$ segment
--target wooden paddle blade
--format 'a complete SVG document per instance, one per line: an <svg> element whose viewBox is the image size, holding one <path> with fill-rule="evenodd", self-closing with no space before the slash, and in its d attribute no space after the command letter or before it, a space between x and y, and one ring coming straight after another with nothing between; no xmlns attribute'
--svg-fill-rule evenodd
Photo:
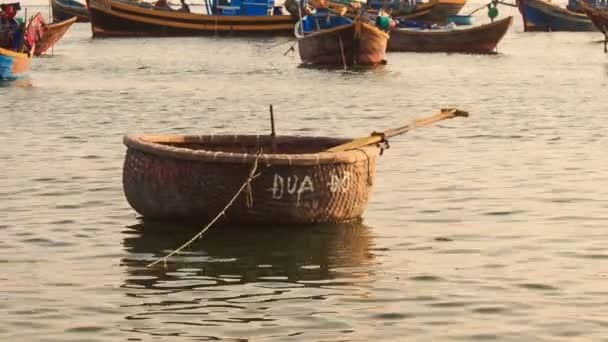
<svg viewBox="0 0 608 342"><path fill-rule="evenodd" d="M443 108L441 112L426 118L416 120L405 126L387 130L381 133L373 133L370 137L359 138L343 144L327 149L326 152L335 152L348 150L382 142L386 138L402 134L414 129L424 127L446 119L457 117L468 117L468 112L453 108Z"/></svg>
<svg viewBox="0 0 608 342"><path fill-rule="evenodd" d="M469 112L454 108L442 108L441 111L449 111L453 110L454 112L453 117L458 117L456 116L463 117L467 117L469 116Z"/></svg>
<svg viewBox="0 0 608 342"><path fill-rule="evenodd" d="M438 113L429 117L415 120L408 125L401 127L393 129L389 129L382 133L386 137L391 137L397 135L402 134L414 129L423 127L428 126L437 122L447 119L453 118L457 116L468 116L468 113L464 111L452 108L444 108Z"/></svg>

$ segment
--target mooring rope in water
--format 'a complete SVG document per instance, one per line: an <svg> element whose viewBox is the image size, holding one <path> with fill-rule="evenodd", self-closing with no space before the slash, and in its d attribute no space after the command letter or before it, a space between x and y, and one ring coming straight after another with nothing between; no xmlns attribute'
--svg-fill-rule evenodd
<svg viewBox="0 0 608 342"><path fill-rule="evenodd" d="M604 34L604 53L608 53L608 46L607 48L608 42L608 31L605 25L602 25L602 30Z"/></svg>
<svg viewBox="0 0 608 342"><path fill-rule="evenodd" d="M347 68L345 57L345 56L342 39L341 40L341 35L339 35L339 42L341 54L343 65L344 70L348 69Z"/></svg>
<svg viewBox="0 0 608 342"><path fill-rule="evenodd" d="M262 154L260 151L257 156L249 173L248 177L236 193L223 209L218 214L213 220L198 233L188 241L170 253L163 257L159 258L153 262L147 265L146 267L151 267L163 261L165 269L168 258L180 252L202 236L206 231L214 225L219 218L223 216L236 200L241 193L246 189L248 190L248 197L247 204L252 205L253 198L252 197L250 183L262 173L255 173L258 166L258 162Z"/></svg>
<svg viewBox="0 0 608 342"><path fill-rule="evenodd" d="M274 44L267 47L266 48L266 49L270 49L275 48L277 47L285 44L294 42L294 39L290 39L279 43ZM296 41L297 43L297 40Z"/></svg>

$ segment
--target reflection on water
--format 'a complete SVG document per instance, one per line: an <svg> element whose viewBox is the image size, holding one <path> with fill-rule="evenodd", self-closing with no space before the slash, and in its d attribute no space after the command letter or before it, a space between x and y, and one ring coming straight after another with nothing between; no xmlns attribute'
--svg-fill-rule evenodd
<svg viewBox="0 0 608 342"><path fill-rule="evenodd" d="M251 324L258 329L254 335L258 337L273 333L273 327L281 327L282 334L302 333L310 329L311 322L302 321L301 316L310 317L332 308L328 301L320 307L310 304L316 300L331 301L341 297L364 296L365 288L376 262L372 252L373 240L369 227L360 222L299 227L257 227L219 226L212 229L182 253L169 259L165 268L161 264L151 268L145 267L151 262L167 254L195 235L201 227L174 223L145 222L126 228L123 246L128 253L123 262L126 273L123 286L127 296L137 300L124 307L134 310L126 316L130 331L159 336L184 336L208 339L231 337L240 338L252 336ZM192 326L214 327L202 334ZM239 328L235 323L247 323L247 327ZM336 329L340 326L331 324L325 328Z"/></svg>
<svg viewBox="0 0 608 342"><path fill-rule="evenodd" d="M360 222L337 224L329 224L300 227L277 226L273 227L254 227L222 226L213 228L183 252L169 259L165 269L161 265L147 269L146 265L167 254L194 236L201 227L183 224L152 222L147 221L127 228L124 244L129 256L124 260L129 276L126 281L126 286L134 285L148 288L165 287L173 280L204 279L202 286L265 281L302 282L330 281L362 275L343 270L372 264L373 256L370 251L372 240L369 228ZM173 272L186 267L190 270L183 277L177 277Z"/></svg>
<svg viewBox="0 0 608 342"><path fill-rule="evenodd" d="M33 82L32 80L29 76L27 77L12 80L10 79L4 79L0 78L0 87L12 87L29 88L33 86Z"/></svg>

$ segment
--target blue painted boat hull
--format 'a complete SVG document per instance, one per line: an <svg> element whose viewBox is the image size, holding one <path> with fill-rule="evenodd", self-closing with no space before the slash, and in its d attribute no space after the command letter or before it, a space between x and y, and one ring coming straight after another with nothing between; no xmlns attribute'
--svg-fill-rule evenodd
<svg viewBox="0 0 608 342"><path fill-rule="evenodd" d="M525 31L597 31L589 18L584 14L571 11L546 1L540 0L518 0L518 6L523 18Z"/></svg>
<svg viewBox="0 0 608 342"><path fill-rule="evenodd" d="M28 76L28 72L30 68L31 62L29 57L25 54L19 54L0 48L0 82L10 82L18 79L23 78Z"/></svg>

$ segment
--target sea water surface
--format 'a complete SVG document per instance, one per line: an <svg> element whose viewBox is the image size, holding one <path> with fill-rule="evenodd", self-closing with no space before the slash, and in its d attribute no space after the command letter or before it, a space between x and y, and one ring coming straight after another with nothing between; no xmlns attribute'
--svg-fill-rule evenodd
<svg viewBox="0 0 608 342"><path fill-rule="evenodd" d="M285 38L259 39L224 38L92 39L89 24L75 24L51 55L34 59L30 86L0 87L0 334L1 341L346 341L511 340L515 341L608 340L608 147L605 90L608 83L608 57L603 54L600 33L524 33L518 12L501 8L501 15L515 14L515 22L494 56L389 53L386 67L364 71L300 69L298 53L283 54L291 44ZM394 138L380 159L371 202L361 222L338 225L261 227L215 227L164 267L146 268L147 264L168 253L203 227L143 221L128 205L122 192L121 173L125 150L121 138L126 133L179 134L269 134L268 105L273 104L278 134L358 137L404 124L448 106L470 111L469 119L454 119ZM465 9L474 9L483 3L470 3ZM480 11L479 23L487 20Z"/></svg>

